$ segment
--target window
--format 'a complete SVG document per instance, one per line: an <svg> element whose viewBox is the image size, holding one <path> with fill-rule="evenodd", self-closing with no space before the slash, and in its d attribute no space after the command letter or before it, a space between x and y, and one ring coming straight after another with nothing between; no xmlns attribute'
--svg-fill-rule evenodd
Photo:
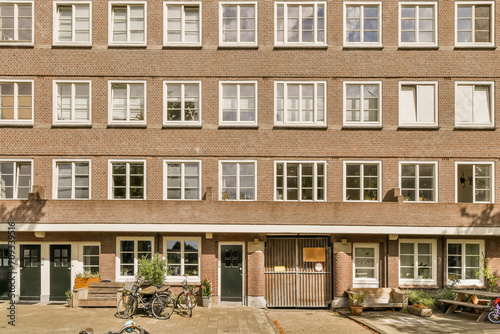
<svg viewBox="0 0 500 334"><path fill-rule="evenodd" d="M469 285L482 285L482 278L481 271L482 267L481 262L481 254L484 254L484 240L447 240L447 260L448 284L454 284Z"/></svg>
<svg viewBox="0 0 500 334"><path fill-rule="evenodd" d="M399 2L400 12L400 19L399 34L400 38L399 43L400 46L408 46L412 47L419 46L437 46L437 2L421 2L413 3Z"/></svg>
<svg viewBox="0 0 500 334"><path fill-rule="evenodd" d="M282 201L326 201L326 169L325 171L326 162L275 162L275 200Z"/></svg>
<svg viewBox="0 0 500 334"><path fill-rule="evenodd" d="M326 46L326 2L275 2L275 45L289 46L296 45L311 45Z"/></svg>
<svg viewBox="0 0 500 334"><path fill-rule="evenodd" d="M91 2L79 2L75 3L59 2L54 2L54 44L59 45L91 45Z"/></svg>
<svg viewBox="0 0 500 334"><path fill-rule="evenodd" d="M219 16L220 20L219 24L220 30L219 34L220 38L220 45L239 46L257 46L257 2L241 2L231 3L233 2L224 3L220 2L220 12Z"/></svg>
<svg viewBox="0 0 500 334"><path fill-rule="evenodd" d="M84 245L83 248L83 268L84 272L87 271L92 273L93 274L99 274L100 270L100 247L97 245Z"/></svg>
<svg viewBox="0 0 500 334"><path fill-rule="evenodd" d="M171 125L175 126L179 124L199 126L201 125L201 81L171 82L164 81L164 125Z"/></svg>
<svg viewBox="0 0 500 334"><path fill-rule="evenodd" d="M493 187L494 183L494 164L491 162L457 162L456 165L456 195L457 203L494 203L494 191Z"/></svg>
<svg viewBox="0 0 500 334"><path fill-rule="evenodd" d="M326 126L325 108L326 104L326 82L275 82L275 94L276 98L275 105L275 126L318 126L322 127Z"/></svg>
<svg viewBox="0 0 500 334"><path fill-rule="evenodd" d="M381 117L381 93L380 93L382 82L366 82L362 83L356 82L344 82L344 126L378 127L382 126Z"/></svg>
<svg viewBox="0 0 500 334"><path fill-rule="evenodd" d="M344 2L344 46L352 46L356 47L365 46L382 46L381 38L382 34L381 6L381 2L364 2L361 4L358 2Z"/></svg>
<svg viewBox="0 0 500 334"><path fill-rule="evenodd" d="M33 44L33 1L4 2L0 1L0 44Z"/></svg>
<svg viewBox="0 0 500 334"><path fill-rule="evenodd" d="M164 239L163 247L167 262L167 278L171 281L181 281L182 276L186 276L190 279L200 280L200 272L201 239L196 237L169 237Z"/></svg>
<svg viewBox="0 0 500 334"><path fill-rule="evenodd" d="M131 45L146 46L146 2L134 1L136 2L109 2L109 11L110 15L109 22L109 45Z"/></svg>
<svg viewBox="0 0 500 334"><path fill-rule="evenodd" d="M400 239L399 249L400 271L400 285L410 284L427 285L437 284L437 268L436 250L437 248L435 240L414 240Z"/></svg>
<svg viewBox="0 0 500 334"><path fill-rule="evenodd" d="M0 82L0 123L9 124L7 123L22 124L33 124L33 81L27 81L21 80L17 81L5 80Z"/></svg>
<svg viewBox="0 0 500 334"><path fill-rule="evenodd" d="M344 162L344 197L346 201L380 201L380 170L381 162Z"/></svg>
<svg viewBox="0 0 500 334"><path fill-rule="evenodd" d="M480 46L494 46L494 1L482 1L466 2L456 1L456 46Z"/></svg>
<svg viewBox="0 0 500 334"><path fill-rule="evenodd" d="M438 123L437 108L437 83L433 82L427 82L423 83L400 83L399 110L399 127L437 127Z"/></svg>
<svg viewBox="0 0 500 334"><path fill-rule="evenodd" d="M256 200L256 161L243 161L239 162L233 161L221 161L219 164L220 183L219 188L220 189L219 200L234 200L243 201Z"/></svg>
<svg viewBox="0 0 500 334"><path fill-rule="evenodd" d="M0 160L0 199L28 199L29 192L31 192L33 181L32 161L25 160L15 161L4 161Z"/></svg>
<svg viewBox="0 0 500 334"><path fill-rule="evenodd" d="M55 188L52 196L56 199L90 199L90 160L84 161L54 161L55 183Z"/></svg>
<svg viewBox="0 0 500 334"><path fill-rule="evenodd" d="M433 162L420 162L416 163L412 162L400 163L400 184L401 194L404 198L404 201L415 202L437 202L437 194L436 190L437 186L437 163Z"/></svg>
<svg viewBox="0 0 500 334"><path fill-rule="evenodd" d="M220 113L220 124L222 125L226 124L255 125L257 124L257 82L253 81L254 82L220 82Z"/></svg>
<svg viewBox="0 0 500 334"><path fill-rule="evenodd" d="M117 267L117 271L116 276L118 280L134 279L134 277L137 273L138 267L138 260L144 258L152 258L154 238L152 237L117 237L117 259L116 263Z"/></svg>
<svg viewBox="0 0 500 334"><path fill-rule="evenodd" d="M91 104L90 93L91 81L54 81L54 124L90 124L91 120Z"/></svg>
<svg viewBox="0 0 500 334"><path fill-rule="evenodd" d="M111 124L120 124L124 125L137 124L146 124L146 97L145 93L146 89L146 81L122 82L109 81L110 101L110 112L108 122Z"/></svg>
<svg viewBox="0 0 500 334"><path fill-rule="evenodd" d="M379 288L378 270L379 254L379 244L361 243L353 243L353 267L354 271L353 276L353 288Z"/></svg>
<svg viewBox="0 0 500 334"><path fill-rule="evenodd" d="M164 16L165 20L164 27L164 45L186 45L201 46L201 2L164 2Z"/></svg>
<svg viewBox="0 0 500 334"><path fill-rule="evenodd" d="M165 179L164 200L201 200L201 161L165 161Z"/></svg>
<svg viewBox="0 0 500 334"><path fill-rule="evenodd" d="M145 199L145 161L132 161L128 162L124 161L110 161L109 167L110 169L109 175L111 176L110 184L109 199Z"/></svg>
<svg viewBox="0 0 500 334"><path fill-rule="evenodd" d="M455 117L455 127L483 127L492 128L494 125L494 102L493 104L494 95L493 82L480 82L476 83L464 82L457 82L455 88L455 108L456 112Z"/></svg>

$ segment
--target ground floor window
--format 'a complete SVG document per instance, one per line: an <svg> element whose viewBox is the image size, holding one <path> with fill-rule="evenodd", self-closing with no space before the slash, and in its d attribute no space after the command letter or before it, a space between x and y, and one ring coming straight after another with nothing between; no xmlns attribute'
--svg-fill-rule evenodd
<svg viewBox="0 0 500 334"><path fill-rule="evenodd" d="M133 278L137 272L138 266L138 260L144 257L151 258L153 250L153 237L119 237L117 240L117 278L122 279Z"/></svg>
<svg viewBox="0 0 500 334"><path fill-rule="evenodd" d="M477 285L482 285L481 264L481 256L484 252L484 241L480 240L448 240L447 249L447 264L448 284Z"/></svg>
<svg viewBox="0 0 500 334"><path fill-rule="evenodd" d="M436 244L436 240L419 240L401 239L399 246L400 276L400 284L413 284L424 285L437 284L436 252L437 248Z"/></svg>
<svg viewBox="0 0 500 334"><path fill-rule="evenodd" d="M181 280L183 276L187 276L190 281L195 280L200 280L200 265L201 243L201 239L196 237L173 237L164 239L164 254L167 260L167 279L172 281Z"/></svg>
<svg viewBox="0 0 500 334"><path fill-rule="evenodd" d="M97 245L84 245L83 248L83 269L85 273L87 271L93 274L99 274L100 270L100 253L99 246Z"/></svg>
<svg viewBox="0 0 500 334"><path fill-rule="evenodd" d="M354 257L353 262L354 277L353 286L355 288L379 288L378 277L379 244L371 244L359 243L353 245L353 253Z"/></svg>

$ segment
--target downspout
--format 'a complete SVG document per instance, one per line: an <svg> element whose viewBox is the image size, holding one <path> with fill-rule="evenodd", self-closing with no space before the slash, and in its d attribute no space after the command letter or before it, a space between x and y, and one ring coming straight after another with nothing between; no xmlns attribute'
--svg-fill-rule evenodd
<svg viewBox="0 0 500 334"><path fill-rule="evenodd" d="M385 273L386 278L385 287L389 287L389 235L387 235L386 240L386 258Z"/></svg>
<svg viewBox="0 0 500 334"><path fill-rule="evenodd" d="M443 288L447 286L447 280L446 275L447 277L446 268L446 263L447 259L445 255L446 255L446 242L445 236L441 236L442 246L442 284L441 288Z"/></svg>

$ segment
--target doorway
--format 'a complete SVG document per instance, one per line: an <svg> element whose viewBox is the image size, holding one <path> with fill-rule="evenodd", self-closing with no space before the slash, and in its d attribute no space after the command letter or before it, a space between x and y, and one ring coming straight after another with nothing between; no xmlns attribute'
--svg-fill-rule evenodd
<svg viewBox="0 0 500 334"><path fill-rule="evenodd" d="M50 245L50 301L63 301L66 299L65 292L71 289L71 245Z"/></svg>
<svg viewBox="0 0 500 334"><path fill-rule="evenodd" d="M41 245L20 245L20 297L21 300L40 300L41 290Z"/></svg>
<svg viewBox="0 0 500 334"><path fill-rule="evenodd" d="M243 244L237 244L223 243L220 247L220 297L222 302L243 302Z"/></svg>

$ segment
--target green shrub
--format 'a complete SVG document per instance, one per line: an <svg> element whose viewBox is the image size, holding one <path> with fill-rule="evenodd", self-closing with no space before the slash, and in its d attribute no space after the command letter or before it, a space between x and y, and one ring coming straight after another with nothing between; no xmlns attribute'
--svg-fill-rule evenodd
<svg viewBox="0 0 500 334"><path fill-rule="evenodd" d="M166 260L161 257L157 252L151 259L145 256L138 260L138 271L137 275L141 277L148 281L153 285L159 285L163 283L165 278L165 274L167 269L167 264Z"/></svg>
<svg viewBox="0 0 500 334"><path fill-rule="evenodd" d="M422 290L409 290L408 293L408 298L409 302L413 305L422 305L429 308L436 309L437 307L436 300L437 302L436 296L426 291Z"/></svg>

